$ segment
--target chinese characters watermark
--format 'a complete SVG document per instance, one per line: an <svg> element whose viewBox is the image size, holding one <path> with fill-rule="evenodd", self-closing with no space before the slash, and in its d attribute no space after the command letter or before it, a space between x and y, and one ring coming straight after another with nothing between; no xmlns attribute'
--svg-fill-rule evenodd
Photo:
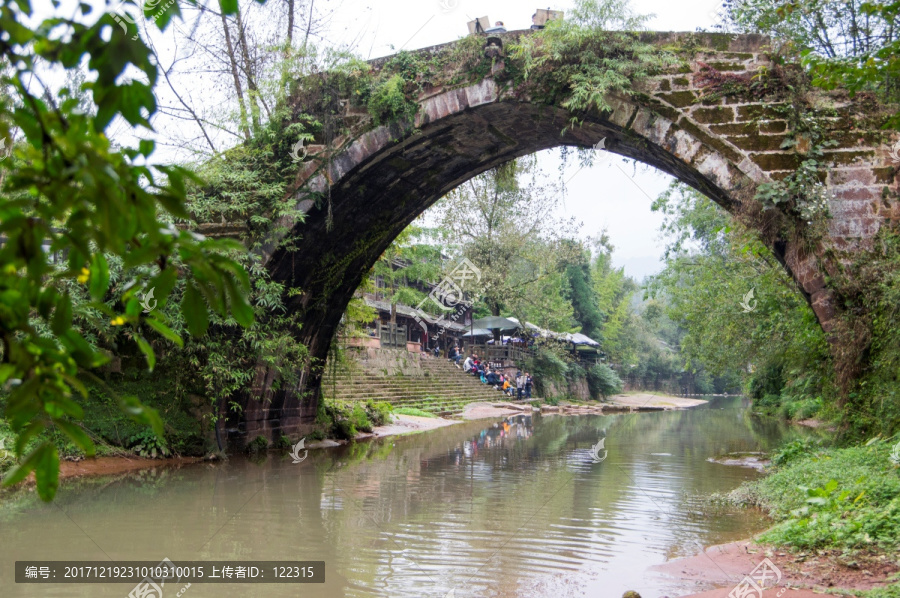
<svg viewBox="0 0 900 598"><path fill-rule="evenodd" d="M481 270L474 265L470 260L464 258L460 264L432 289L428 296L416 306L414 320L427 332L427 323L441 326L438 335L442 334L447 325L456 321L473 302L465 300L464 289L472 280L476 285L481 279ZM443 312L456 311L448 320L441 316L434 318L424 311L423 306L430 300Z"/></svg>

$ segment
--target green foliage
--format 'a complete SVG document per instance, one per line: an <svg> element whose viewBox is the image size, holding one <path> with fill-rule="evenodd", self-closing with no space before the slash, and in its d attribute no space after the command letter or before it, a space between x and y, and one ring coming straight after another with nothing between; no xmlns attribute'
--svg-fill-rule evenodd
<svg viewBox="0 0 900 598"><path fill-rule="evenodd" d="M786 3L774 3L767 0L726 0L731 20L742 31L765 33L787 47L788 51L802 53L804 66L811 73L814 84L829 89L847 89L852 97L861 93L870 93L890 102L900 101L900 35L896 26L900 5L899 1L819 0L797 0ZM896 128L900 126L900 115L893 111L887 114L886 125Z"/></svg>
<svg viewBox="0 0 900 598"><path fill-rule="evenodd" d="M808 440L796 440L780 448L772 457L772 463L777 466L781 466L786 465L799 458L809 456L819 445Z"/></svg>
<svg viewBox="0 0 900 598"><path fill-rule="evenodd" d="M735 222L720 208L698 193L676 184L654 203L654 208L667 216L664 230L670 238L665 269L651 281L650 291L653 295L666 298L666 314L685 330L680 342L680 351L689 368L700 366L714 376L732 377L746 382L750 393L762 408L777 414L782 397L789 402L816 400L832 392L833 376L828 344L812 310L784 269L761 242ZM809 414L812 402L801 411ZM775 402L762 400L766 397L776 397Z"/></svg>
<svg viewBox="0 0 900 598"><path fill-rule="evenodd" d="M392 410L390 404L370 400L365 403L356 402L351 405L341 403L320 401L316 424L327 429L326 436L344 440L352 440L361 432L371 432L374 427L389 423Z"/></svg>
<svg viewBox="0 0 900 598"><path fill-rule="evenodd" d="M526 369L530 371L534 380L535 392L541 396L547 396L549 388L547 382L563 382L569 370L569 366L560 353L551 346L542 344L537 347L533 356L526 365Z"/></svg>
<svg viewBox="0 0 900 598"><path fill-rule="evenodd" d="M0 384L13 383L3 413L18 436L14 452L24 460L4 478L4 485L16 484L34 470L41 499L52 500L58 485L58 450L46 440L23 456L23 449L46 428L60 429L88 455L96 451L92 441L77 424L84 412L73 396L87 394L83 374L110 360L109 354L73 322L86 311L109 326L122 326L153 369L157 357L150 340L152 331L178 346L183 342L160 313L143 314L138 294L154 288L159 305L167 304L180 273L192 274L180 305L193 335L206 332L209 310L224 317L230 313L241 326L250 326L254 315L246 297L250 285L245 269L224 254L234 243L200 238L174 225L190 217L185 208L186 185L197 177L184 168L169 165L145 166L144 161L155 150L153 141L141 141L137 147L114 147L103 133L115 117L148 130L157 105L153 90L159 67L142 40L123 35L104 36L104 31L117 26L107 13L91 26L63 16L32 24L33 10L27 1L0 5L0 29L7 35L0 44L0 63L7 65L0 78L4 94L0 109L0 138L15 140L12 157L1 162L0 232L8 237L0 252L0 326L4 332ZM95 110L80 110L79 90L63 89L57 98L41 84L37 65L71 71L86 61L92 77L81 88L90 90ZM123 411L163 435L161 418L134 397L122 396L118 400ZM174 2L153 22L163 29L180 10ZM110 266L121 259L122 273L114 290ZM65 254L64 264L51 263L54 253ZM75 305L75 296L87 293L84 306ZM224 13L234 13L237 4L222 7ZM145 78L123 76L131 70Z"/></svg>
<svg viewBox="0 0 900 598"><path fill-rule="evenodd" d="M876 547L895 550L900 543L900 477L889 458L892 442L872 441L863 446L814 450L812 445L797 444L789 445L776 455L782 463L775 472L761 480L745 485L738 494L743 494L749 502L763 507L781 522L761 537L763 541L803 548L829 547L848 550L857 548Z"/></svg>
<svg viewBox="0 0 900 598"><path fill-rule="evenodd" d="M393 410L394 413L398 415L407 415L412 416L432 418L438 417L434 413L427 412L418 408L410 407L400 407Z"/></svg>
<svg viewBox="0 0 900 598"><path fill-rule="evenodd" d="M418 305L427 295L422 290L429 283L437 282L440 276L442 267L440 248L427 242L434 232L430 229L412 225L402 231L373 266L371 275L373 282L377 280L379 284L370 286L369 290L377 293L396 310L397 303L411 306Z"/></svg>
<svg viewBox="0 0 900 598"><path fill-rule="evenodd" d="M375 124L380 124L402 120L411 120L418 111L418 105L414 92L418 90L415 85L407 81L400 74L396 74L376 85L371 94L368 103L368 110L375 120Z"/></svg>
<svg viewBox="0 0 900 598"><path fill-rule="evenodd" d="M822 166L817 158L821 157L823 148L832 145L836 145L837 141L820 141L821 132L815 131L812 146L806 154L810 157L802 162L800 167L783 178L772 183L763 183L758 186L755 199L763 204L763 210L778 209L781 213L789 215L793 223L793 230L781 231L786 238L803 239L811 249L815 249L820 241L827 233L828 221L831 216L829 210L829 201L832 197L826 186L820 179L820 170ZM781 147L787 147L795 143L795 140L787 140Z"/></svg>
<svg viewBox="0 0 900 598"><path fill-rule="evenodd" d="M259 454L267 451L269 447L269 441L265 436L259 435L251 441L247 446L247 451L251 454Z"/></svg>
<svg viewBox="0 0 900 598"><path fill-rule="evenodd" d="M632 94L636 84L660 70L677 64L676 56L660 50L652 44L642 41L638 31L643 29L650 16L638 16L631 13L624 0L577 0L567 19L551 21L544 30L523 38L511 47L509 53L517 62L515 83L535 100L562 106L577 114L591 110L602 111L612 110L607 100L615 93ZM573 116L572 123L577 124L580 118Z"/></svg>
<svg viewBox="0 0 900 598"><path fill-rule="evenodd" d="M449 194L435 206L442 236L441 241L451 254L453 268L463 258L469 259L482 273L477 288L465 288L466 293L479 297L488 315L515 314L520 320L529 321L545 328L568 331L577 326L572 317L572 305L567 296L566 265L581 257L582 249L579 243L572 241L577 229L573 222L559 222L552 216L560 197L559 189L553 184L538 184L539 179L533 176L537 159L532 156L507 163L472 179Z"/></svg>
<svg viewBox="0 0 900 598"><path fill-rule="evenodd" d="M367 411L365 407L359 403L355 403L350 413L349 418L352 427L359 431L368 433L372 432L373 426L369 419Z"/></svg>
<svg viewBox="0 0 900 598"><path fill-rule="evenodd" d="M392 405L386 402L376 402L370 399L371 400L366 401L365 407L369 421L371 422L373 426L382 426L390 423L393 410Z"/></svg>
<svg viewBox="0 0 900 598"><path fill-rule="evenodd" d="M146 458L155 458L169 455L169 450L164 439L162 439L151 430L144 430L128 439L129 448L135 453Z"/></svg>
<svg viewBox="0 0 900 598"><path fill-rule="evenodd" d="M598 302L594 294L592 275L588 260L586 256L581 263L570 264L566 269L574 318L581 324L581 333L599 342L601 338L600 333L604 318L598 307Z"/></svg>
<svg viewBox="0 0 900 598"><path fill-rule="evenodd" d="M885 587L859 591L856 593L861 598L900 598L900 583L896 583Z"/></svg>
<svg viewBox="0 0 900 598"><path fill-rule="evenodd" d="M611 369L608 365L601 363L597 363L587 370L587 379L590 392L592 397L607 397L622 392L623 388L623 382L615 371Z"/></svg>
<svg viewBox="0 0 900 598"><path fill-rule="evenodd" d="M604 231L594 241L595 256L591 264L594 296L597 302L597 309L604 317L602 328L602 346L611 363L620 364L632 364L638 362L638 356L646 354L646 348L638 348L640 329L640 323L630 305L632 298L638 287L635 282L624 274L623 268L612 268L613 247Z"/></svg>

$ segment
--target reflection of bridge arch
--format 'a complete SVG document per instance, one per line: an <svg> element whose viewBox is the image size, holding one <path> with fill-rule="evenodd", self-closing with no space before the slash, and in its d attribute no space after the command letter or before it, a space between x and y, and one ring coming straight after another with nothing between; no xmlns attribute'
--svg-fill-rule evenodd
<svg viewBox="0 0 900 598"><path fill-rule="evenodd" d="M267 266L275 279L304 292L288 300L290 309L300 312L302 327L298 334L314 359L323 360L347 303L379 256L410 222L441 197L470 178L517 157L562 145L589 148L605 137L607 150L649 164L696 188L734 214L754 210L757 185L783 177L803 159L792 150L782 149L787 123L767 103L720 100L714 105L696 102L700 94L690 73L674 72L657 76L645 84L646 94L612 99L613 112L581 114L584 124L561 135L572 115L564 109L514 97L489 77L466 87L433 90L419 98L420 109L413 123L397 123L358 131L340 139L327 161L320 154L301 164L292 188L292 195L306 214L305 223L281 222L298 239L289 250L272 248L266 255ZM900 216L897 206L881 202L882 187L898 188L886 151L865 144L869 142L835 131L841 145L825 153L828 183L837 199L830 208L834 216L826 243L840 249L851 248L872 237L884 219ZM269 401L246 401L241 429L231 428L238 436L276 435L314 420L321 376L314 368L303 376L304 401L300 401L297 388L270 392L268 372L259 369L255 390ZM822 326L829 330L834 313L820 260L788 240L775 237L769 244L811 304ZM697 53L690 67L695 74L707 63L730 73L752 72L768 63L760 36L737 36L721 50ZM313 201L327 191L333 212L333 228L326 227L326 208ZM833 104L842 120L851 123L856 116L850 105ZM655 34L660 45L674 43L681 34ZM702 40L722 48L723 37L711 35Z"/></svg>

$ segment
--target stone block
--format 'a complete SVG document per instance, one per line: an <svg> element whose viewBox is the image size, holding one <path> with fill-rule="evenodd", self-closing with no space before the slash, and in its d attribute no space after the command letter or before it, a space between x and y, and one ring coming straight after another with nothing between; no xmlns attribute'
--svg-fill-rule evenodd
<svg viewBox="0 0 900 598"><path fill-rule="evenodd" d="M731 122L734 118L734 109L728 105L714 108L699 108L691 112L691 118L696 121L703 124L718 123L726 123Z"/></svg>

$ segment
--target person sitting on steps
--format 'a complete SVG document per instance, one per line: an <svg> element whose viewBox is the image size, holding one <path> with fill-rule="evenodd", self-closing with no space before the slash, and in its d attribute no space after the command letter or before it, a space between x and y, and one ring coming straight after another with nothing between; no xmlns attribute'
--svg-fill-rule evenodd
<svg viewBox="0 0 900 598"><path fill-rule="evenodd" d="M474 360L472 355L468 356L463 363L463 371L468 374L474 367Z"/></svg>

